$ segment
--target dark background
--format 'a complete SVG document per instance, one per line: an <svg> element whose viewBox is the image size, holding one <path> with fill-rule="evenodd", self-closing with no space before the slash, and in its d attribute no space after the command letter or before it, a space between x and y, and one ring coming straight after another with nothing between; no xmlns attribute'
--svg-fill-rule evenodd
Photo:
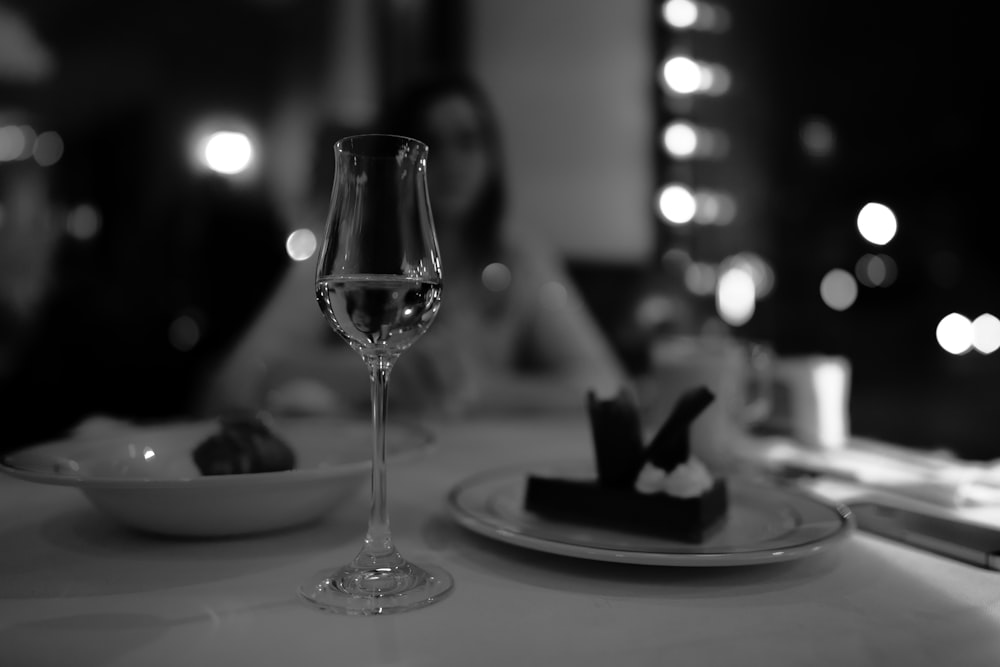
<svg viewBox="0 0 1000 667"><path fill-rule="evenodd" d="M992 458L1000 454L996 416L1000 353L953 356L941 350L933 336L937 322L949 312L998 314L994 163L998 147L994 27L970 5L945 10L893 0L855 5L828 1L759 0L752 3L726 2L733 18L730 32L693 38L694 52L730 64L736 83L730 95L683 110L730 133L734 148L727 162L696 166L698 182L729 189L746 202L749 221L735 231L707 230L695 238L650 219L660 232L657 253L679 246L710 262L744 249L768 257L776 274L775 288L737 335L769 341L782 354L822 352L847 355L853 363L852 416L854 431L919 447L947 447L969 457ZM165 219L163 200L183 205L169 190L152 192L149 179L122 169L121 155L165 155L156 144L199 108L229 104L252 119L264 120L291 85L319 81L334 4L317 0L180 2L105 0L5 0L27 17L61 63L53 79L41 86L0 82L0 108L26 109L40 126L58 127L77 155L57 168L55 197L93 196L110 207L128 205L145 214L118 213L122 233L109 213L107 236L82 258L106 288L122 275L107 267L124 247L139 248ZM190 229L173 231L174 256L146 266L148 283L123 292L108 309L134 309L145 303L159 324L193 303L211 336L196 355L178 355L176 350L133 344L156 368L183 368L186 375L166 383L172 396L182 395L210 356L225 347L280 270L280 258L262 254L255 284L234 295L225 282L234 269L222 249L235 228L264 242L277 224L265 205L242 199L259 221L252 229L234 221L211 238L191 238L198 212L183 215ZM383 99L422 71L465 67L475 48L467 28L470 6L461 0L427 0L405 3L378 0L376 90ZM642 371L649 334L635 325L633 308L663 276L660 264L612 265L571 259L571 269L633 370ZM861 288L857 302L845 313L831 311L817 297L819 279L833 267L850 270L865 252L886 252L898 265L898 277L888 288ZM679 111L666 104L652 75L662 54L678 37L656 20L661 3L650 1L650 25L637 27L636 38L650 41L650 96L658 121L650 129L650 169L664 179L674 166L658 149L659 124ZM881 250L859 238L853 219L867 200L889 204L900 222L896 239ZM836 136L835 152L823 159L811 158L800 149L799 128L806 117L826 118ZM201 183L190 210L201 211L215 199L243 195ZM167 158L156 161L156 181L162 184L183 170ZM124 117L147 128L149 134L111 135ZM711 300L686 295L694 312L710 317ZM162 413L184 409L180 399L161 402ZM134 276L135 265L120 270Z"/></svg>

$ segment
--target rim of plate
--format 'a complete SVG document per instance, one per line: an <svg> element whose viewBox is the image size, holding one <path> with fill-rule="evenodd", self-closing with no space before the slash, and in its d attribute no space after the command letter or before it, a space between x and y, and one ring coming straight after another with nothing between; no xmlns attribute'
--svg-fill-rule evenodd
<svg viewBox="0 0 1000 667"><path fill-rule="evenodd" d="M510 526L510 520L503 516L492 522L463 504L461 496L483 484L504 482L506 487L519 483L519 478L537 470L568 469L579 469L579 462L562 462L544 464L537 469L521 465L509 466L472 475L453 487L446 498L453 518L462 526L480 535L512 545L551 554L597 561L628 564L689 567L734 566L750 566L794 560L825 551L843 541L856 530L856 521L848 506L822 497L805 489L766 484L749 479L738 478L747 488L762 487L775 494L821 507L831 513L831 521L836 517L836 527L826 534L812 539L783 546L779 549L765 548L736 551L651 551L646 549L615 546L604 546L541 536L531 532L522 532L519 526Z"/></svg>

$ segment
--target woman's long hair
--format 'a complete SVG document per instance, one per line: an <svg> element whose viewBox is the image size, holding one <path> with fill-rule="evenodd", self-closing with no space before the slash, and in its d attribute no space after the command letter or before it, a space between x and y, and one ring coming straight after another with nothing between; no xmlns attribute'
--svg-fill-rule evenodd
<svg viewBox="0 0 1000 667"><path fill-rule="evenodd" d="M506 196L503 155L499 127L491 102L483 89L473 80L464 74L444 74L421 80L404 90L389 103L380 125L380 131L408 136L421 140L428 135L428 113L432 106L445 97L461 96L472 104L477 113L486 150L492 161L489 179L482 192L468 214L469 220L462 221L462 244L473 261L483 264L500 260L502 253L502 221L505 214ZM433 170L433 145L428 162Z"/></svg>

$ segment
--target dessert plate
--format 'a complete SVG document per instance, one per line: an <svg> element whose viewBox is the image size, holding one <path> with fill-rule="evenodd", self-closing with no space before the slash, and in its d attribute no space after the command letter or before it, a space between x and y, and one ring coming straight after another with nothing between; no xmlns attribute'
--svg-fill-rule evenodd
<svg viewBox="0 0 1000 667"><path fill-rule="evenodd" d="M371 451L371 426L368 420L340 418L275 418L272 429L295 453L296 465L288 471L203 476L192 458L195 447L219 429L219 421L207 420L141 426L125 424L106 434L71 438L34 445L6 454L0 460L0 472L33 482L79 488L97 510L125 526L156 534L189 537L227 537L282 529L314 521L336 510L357 492L369 476ZM395 422L387 426L387 456L396 462L426 452L432 441L430 433L419 426Z"/></svg>
<svg viewBox="0 0 1000 667"><path fill-rule="evenodd" d="M460 525L483 536L528 549L584 559L646 565L703 567L752 565L792 560L819 553L838 543L854 530L854 519L847 507L831 503L805 492L738 477L727 480L730 500L726 518L706 539L697 543L688 543L543 518L524 509L524 494L528 473L568 476L579 474L584 465L556 464L545 469L517 467L491 471L469 478L453 488L447 498L451 514Z"/></svg>

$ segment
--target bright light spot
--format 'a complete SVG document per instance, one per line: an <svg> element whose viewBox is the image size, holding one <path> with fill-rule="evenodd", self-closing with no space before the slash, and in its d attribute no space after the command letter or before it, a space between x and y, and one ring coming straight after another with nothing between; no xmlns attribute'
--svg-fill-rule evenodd
<svg viewBox="0 0 1000 667"><path fill-rule="evenodd" d="M741 326L750 320L755 312L756 292L753 278L749 272L740 266L730 266L723 271L719 278L716 291L716 308L721 318L728 324L732 326Z"/></svg>
<svg viewBox="0 0 1000 667"><path fill-rule="evenodd" d="M725 268L734 267L747 272L753 280L756 298L760 300L770 293L774 285L774 273L772 268L766 260L754 252L740 252L724 260L722 264Z"/></svg>
<svg viewBox="0 0 1000 667"><path fill-rule="evenodd" d="M702 73L702 68L696 61L684 56L675 56L668 59L663 66L663 79L666 84L673 92L684 95L694 93L702 89L703 84Z"/></svg>
<svg viewBox="0 0 1000 667"><path fill-rule="evenodd" d="M835 135L832 127L829 122L821 118L810 118L801 125L799 132L800 141L804 152L814 158L824 158L829 156L835 151Z"/></svg>
<svg viewBox="0 0 1000 667"><path fill-rule="evenodd" d="M696 157L719 158L723 157L727 154L729 140L725 133L718 129L699 126L687 121L679 120L670 123L663 131L661 138L662 144L667 153L676 159L688 159Z"/></svg>
<svg viewBox="0 0 1000 667"><path fill-rule="evenodd" d="M820 295L825 305L834 310L843 311L852 306L856 300L858 293L857 283L850 273L842 269L832 269L823 276L820 285Z"/></svg>
<svg viewBox="0 0 1000 667"><path fill-rule="evenodd" d="M71 237L81 241L90 239L97 235L100 229L102 223L100 214L94 206L87 204L82 204L72 209L68 214L66 222L67 232Z"/></svg>
<svg viewBox="0 0 1000 667"><path fill-rule="evenodd" d="M978 351L984 354L991 354L1000 348L1000 319L993 315L988 313L980 314L972 323L973 333L973 339L972 344Z"/></svg>
<svg viewBox="0 0 1000 667"><path fill-rule="evenodd" d="M204 159L207 166L216 172L229 175L237 174L245 170L249 165L253 155L252 145L249 138L244 132L220 131L212 134L208 139L204 149Z"/></svg>
<svg viewBox="0 0 1000 667"><path fill-rule="evenodd" d="M843 445L849 437L847 430L848 423L844 418L844 410L843 397L847 395L849 375L844 364L831 360L822 362L817 366L812 376L813 394L817 400L817 438L820 444L826 447L835 447Z"/></svg>
<svg viewBox="0 0 1000 667"><path fill-rule="evenodd" d="M315 235L310 229L302 228L293 231L286 239L286 251L290 258L296 261L304 261L309 259L315 253L317 246L317 240Z"/></svg>
<svg viewBox="0 0 1000 667"><path fill-rule="evenodd" d="M676 224L687 224L694 218L697 208L697 204L694 195L686 186L678 184L671 184L664 187L661 191L658 198L658 210L661 216L669 222Z"/></svg>
<svg viewBox="0 0 1000 667"><path fill-rule="evenodd" d="M151 447L146 447L143 451L143 459L148 460L155 458L155 452Z"/></svg>
<svg viewBox="0 0 1000 667"><path fill-rule="evenodd" d="M864 205L857 216L857 227L863 238L874 245L884 245L893 239L897 230L897 220L891 209L880 203L871 202Z"/></svg>
<svg viewBox="0 0 1000 667"><path fill-rule="evenodd" d="M676 121L667 126L663 133L663 144L668 153L675 157L683 158L692 156L697 152L698 146L698 134L696 130L690 123L682 121Z"/></svg>
<svg viewBox="0 0 1000 667"><path fill-rule="evenodd" d="M690 0L669 0L662 6L662 11L663 17L667 24L676 29L686 29L694 26L698 20L699 8L697 3Z"/></svg>
<svg viewBox="0 0 1000 667"><path fill-rule="evenodd" d="M688 290L693 294L700 296L706 296L711 294L715 291L717 272L715 267L707 263L701 262L693 262L685 268L684 277L684 283Z"/></svg>
<svg viewBox="0 0 1000 667"><path fill-rule="evenodd" d="M489 290L493 292L501 292L505 290L510 286L512 279L512 275L510 269L502 263L497 262L487 265L483 270L481 276L481 280L484 286Z"/></svg>
<svg viewBox="0 0 1000 667"><path fill-rule="evenodd" d="M719 33L727 30L730 22L728 11L721 7L705 2L696 2L692 0L667 0L662 6L662 18L672 28L678 30L685 30L692 29Z"/></svg>
<svg viewBox="0 0 1000 667"><path fill-rule="evenodd" d="M951 354L958 355L968 352L973 347L974 335L973 324L965 316L953 312L941 319L936 328L936 338L940 347Z"/></svg>
<svg viewBox="0 0 1000 667"><path fill-rule="evenodd" d="M17 160L24 154L28 145L28 139L22 127L9 125L0 127L0 162Z"/></svg>
<svg viewBox="0 0 1000 667"><path fill-rule="evenodd" d="M197 345L200 339L201 335L200 327L194 318L188 315L182 315L174 319L171 323L168 329L168 338L171 345L176 349L183 352L189 351Z"/></svg>
<svg viewBox="0 0 1000 667"><path fill-rule="evenodd" d="M64 143L60 135L54 131L47 131L40 134L35 141L33 151L34 159L40 166L45 167L51 166L57 163L62 157L64 150Z"/></svg>

